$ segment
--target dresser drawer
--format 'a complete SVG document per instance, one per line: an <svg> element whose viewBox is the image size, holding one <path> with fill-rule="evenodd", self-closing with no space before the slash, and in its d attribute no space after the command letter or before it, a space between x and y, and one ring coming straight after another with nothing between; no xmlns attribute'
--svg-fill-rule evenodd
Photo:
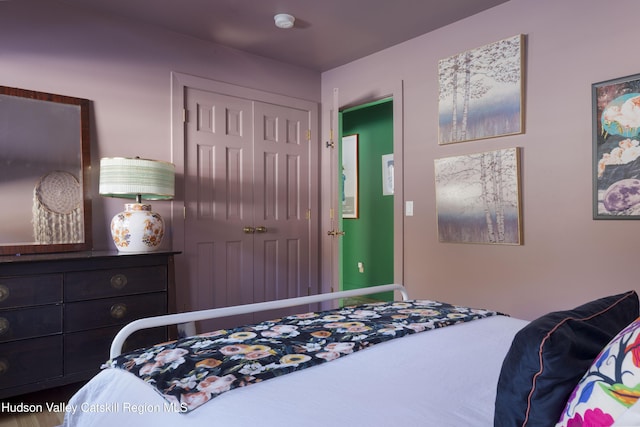
<svg viewBox="0 0 640 427"><path fill-rule="evenodd" d="M173 256L176 252L159 251L146 254L130 254L111 251L92 251L0 257L0 401L23 394L87 380L97 373L108 358L112 340L124 325L138 318L166 314L169 307L169 295L174 293L174 269ZM136 332L126 342L124 348L131 350L167 341L169 328L162 327Z"/></svg>
<svg viewBox="0 0 640 427"><path fill-rule="evenodd" d="M64 332L71 332L116 325L123 325L139 318L159 315L167 313L166 293L153 293L147 294L70 303L65 305L64 314Z"/></svg>
<svg viewBox="0 0 640 427"><path fill-rule="evenodd" d="M64 297L66 301L76 301L142 293L158 291L165 291L167 287L167 266L150 266L146 267L100 270L74 272L66 273L65 278Z"/></svg>
<svg viewBox="0 0 640 427"><path fill-rule="evenodd" d="M63 274L52 274L50 275L42 275L15 277L0 277L0 309L56 303L62 301L62 290Z"/></svg>
<svg viewBox="0 0 640 427"><path fill-rule="evenodd" d="M4 342L21 339L43 336L62 333L62 305L50 305L31 308L25 308L0 311L0 342Z"/></svg>
<svg viewBox="0 0 640 427"><path fill-rule="evenodd" d="M62 376L62 335L53 336L0 344L0 389L38 382Z"/></svg>
<svg viewBox="0 0 640 427"><path fill-rule="evenodd" d="M64 371L65 375L89 371L93 371L97 372L101 366L109 359L110 348L112 340L121 328L119 327L111 327L87 331L71 333L64 336ZM166 327L160 327L139 331L133 334L126 340L124 347L125 352L154 345L166 341L167 338Z"/></svg>

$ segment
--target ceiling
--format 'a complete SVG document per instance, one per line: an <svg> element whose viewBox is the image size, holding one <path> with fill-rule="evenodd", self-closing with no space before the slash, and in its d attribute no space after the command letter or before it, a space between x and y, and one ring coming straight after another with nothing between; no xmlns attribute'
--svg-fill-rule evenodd
<svg viewBox="0 0 640 427"><path fill-rule="evenodd" d="M59 0L73 7L89 9L102 13L119 16L131 21L159 26L173 31L291 64L322 72L339 66L470 16L507 1L503 0ZM290 29L279 29L274 24L274 14L287 13L296 16L295 26Z"/></svg>

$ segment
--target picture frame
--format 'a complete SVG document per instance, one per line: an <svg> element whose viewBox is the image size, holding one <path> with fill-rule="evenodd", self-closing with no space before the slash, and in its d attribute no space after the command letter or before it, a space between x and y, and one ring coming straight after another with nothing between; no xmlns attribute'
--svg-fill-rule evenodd
<svg viewBox="0 0 640 427"><path fill-rule="evenodd" d="M342 186L342 218L351 219L358 219L358 134L354 134L342 137L342 172L341 176Z"/></svg>
<svg viewBox="0 0 640 427"><path fill-rule="evenodd" d="M592 84L592 126L593 188L593 219L640 219L640 74L636 74Z"/></svg>
<svg viewBox="0 0 640 427"><path fill-rule="evenodd" d="M447 243L469 243L522 245L522 225L520 185L520 148L515 148L505 149L438 159L434 160L435 166L436 205L439 241Z"/></svg>
<svg viewBox="0 0 640 427"><path fill-rule="evenodd" d="M394 195L394 158L392 154L381 155L382 159L382 192L383 196L390 195Z"/></svg>
<svg viewBox="0 0 640 427"><path fill-rule="evenodd" d="M438 142L441 145L524 133L524 48L525 38L523 34L501 40L438 61L439 102L438 107Z"/></svg>

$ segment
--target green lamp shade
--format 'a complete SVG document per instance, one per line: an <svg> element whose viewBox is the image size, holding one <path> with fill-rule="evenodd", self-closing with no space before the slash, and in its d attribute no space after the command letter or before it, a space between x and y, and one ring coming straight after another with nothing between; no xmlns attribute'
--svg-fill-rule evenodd
<svg viewBox="0 0 640 427"><path fill-rule="evenodd" d="M103 196L134 199L139 195L145 200L172 200L175 193L175 166L167 162L137 158L102 158L100 164L99 194Z"/></svg>

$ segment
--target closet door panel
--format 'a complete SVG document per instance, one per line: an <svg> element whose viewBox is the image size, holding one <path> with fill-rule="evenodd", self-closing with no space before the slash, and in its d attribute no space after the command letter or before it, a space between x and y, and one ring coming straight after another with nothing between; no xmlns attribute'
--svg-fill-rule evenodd
<svg viewBox="0 0 640 427"><path fill-rule="evenodd" d="M308 139L309 115L307 111L277 105L255 102L254 111L257 132L254 145L255 169L256 183L254 197L256 209L255 223L262 231L255 234L255 249L254 284L256 301L262 301L308 295L310 229L308 217L310 206L309 177L310 143Z"/></svg>
<svg viewBox="0 0 640 427"><path fill-rule="evenodd" d="M253 144L252 101L217 93L187 88L185 97L188 113L185 128L186 135L185 158L185 245L184 256L190 266L188 276L182 280L188 280L190 309L205 309L253 302L253 234L245 232L245 227L253 226ZM202 322L198 329L204 331L231 326L247 319L226 319L218 321Z"/></svg>

